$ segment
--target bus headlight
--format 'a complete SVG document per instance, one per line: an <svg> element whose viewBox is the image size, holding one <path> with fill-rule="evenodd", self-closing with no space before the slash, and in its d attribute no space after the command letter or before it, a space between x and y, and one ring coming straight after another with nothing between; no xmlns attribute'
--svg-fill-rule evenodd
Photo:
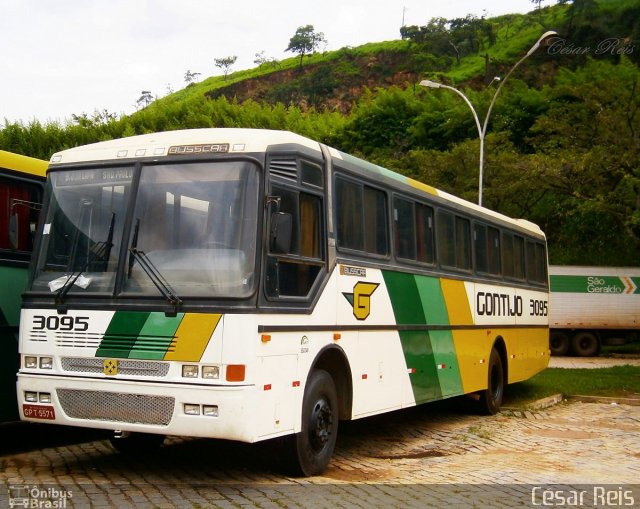
<svg viewBox="0 0 640 509"><path fill-rule="evenodd" d="M202 371L202 378L207 379L219 379L219 367L217 366L203 366Z"/></svg>
<svg viewBox="0 0 640 509"><path fill-rule="evenodd" d="M24 394L25 401L32 403L37 403L38 399L38 393L33 391L25 391Z"/></svg>
<svg viewBox="0 0 640 509"><path fill-rule="evenodd" d="M25 356L24 359L24 367L27 368L37 368L38 364L38 358L34 356Z"/></svg>
<svg viewBox="0 0 640 509"><path fill-rule="evenodd" d="M194 404L184 404L183 409L184 407L184 413L187 415L200 415L200 405Z"/></svg>
<svg viewBox="0 0 640 509"><path fill-rule="evenodd" d="M203 405L203 414L204 416L213 417L218 417L218 406L216 405Z"/></svg>
<svg viewBox="0 0 640 509"><path fill-rule="evenodd" d="M40 403L51 403L51 394L49 393L39 393L39 398L38 398Z"/></svg>
<svg viewBox="0 0 640 509"><path fill-rule="evenodd" d="M53 361L52 357L41 357L39 363L40 369L52 369L53 365Z"/></svg>
<svg viewBox="0 0 640 509"><path fill-rule="evenodd" d="M197 378L198 376L198 366L196 365L183 365L182 368L182 377L187 378Z"/></svg>

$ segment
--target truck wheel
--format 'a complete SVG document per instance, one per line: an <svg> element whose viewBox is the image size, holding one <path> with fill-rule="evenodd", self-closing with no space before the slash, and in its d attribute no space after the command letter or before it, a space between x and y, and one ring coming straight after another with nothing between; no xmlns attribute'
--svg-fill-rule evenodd
<svg viewBox="0 0 640 509"><path fill-rule="evenodd" d="M319 474L325 470L331 459L337 438L338 422L338 400L335 384L329 373L323 370L317 369L311 373L305 389L302 407L302 413L301 432L288 436L285 444L287 457L287 469L294 475L311 476Z"/></svg>
<svg viewBox="0 0 640 509"><path fill-rule="evenodd" d="M570 346L570 341L569 337L565 332L559 331L553 331L550 335L550 347L551 355L558 356L563 356L567 354L569 350Z"/></svg>
<svg viewBox="0 0 640 509"><path fill-rule="evenodd" d="M493 415L498 412L502 403L504 392L504 371L501 356L495 348L491 352L488 369L488 385L487 389L480 392L480 397L478 402L479 406L479 410L482 414L489 415Z"/></svg>
<svg viewBox="0 0 640 509"><path fill-rule="evenodd" d="M591 332L581 332L574 335L572 339L572 350L577 356L584 357L589 357L597 355L600 346L597 336Z"/></svg>

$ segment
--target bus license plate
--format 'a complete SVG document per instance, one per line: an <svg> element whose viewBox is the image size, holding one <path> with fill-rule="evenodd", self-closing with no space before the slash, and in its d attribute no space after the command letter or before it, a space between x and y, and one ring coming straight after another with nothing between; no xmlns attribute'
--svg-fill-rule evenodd
<svg viewBox="0 0 640 509"><path fill-rule="evenodd" d="M25 418L29 418L51 420L55 420L55 414L54 407L52 406L33 405L29 404L23 404L23 411Z"/></svg>

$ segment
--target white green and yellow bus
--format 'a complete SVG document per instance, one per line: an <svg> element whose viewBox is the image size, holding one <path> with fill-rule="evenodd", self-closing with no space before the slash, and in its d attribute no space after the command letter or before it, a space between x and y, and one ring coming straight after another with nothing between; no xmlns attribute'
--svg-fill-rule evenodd
<svg viewBox="0 0 640 509"><path fill-rule="evenodd" d="M0 150L0 422L19 419L16 391L16 375L19 366L18 343L18 328L20 312L21 295L26 287L28 276L28 268L32 250L38 214L42 200L47 162L42 160Z"/></svg>
<svg viewBox="0 0 640 509"><path fill-rule="evenodd" d="M166 434L255 442L282 436L292 469L303 476L317 474L328 466L336 440L339 420L355 419L464 394L474 394L486 413L498 411L505 384L525 380L545 368L549 358L547 261L543 231L527 221L510 219L304 137L289 132L243 129L199 129L150 134L65 150L52 156L31 279L24 300L21 325L21 364L18 387L21 415L26 420L113 430L116 449L134 449Z"/></svg>

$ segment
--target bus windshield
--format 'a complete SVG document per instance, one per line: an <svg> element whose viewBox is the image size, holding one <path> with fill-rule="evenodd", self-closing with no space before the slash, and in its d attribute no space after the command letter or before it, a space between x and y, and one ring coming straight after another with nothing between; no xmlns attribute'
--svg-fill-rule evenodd
<svg viewBox="0 0 640 509"><path fill-rule="evenodd" d="M50 199L32 290L67 295L93 293L105 293L133 297L158 297L165 293L161 287L180 297L243 297L251 293L254 281L257 229L257 170L251 162L179 163L142 166L139 170L132 167L68 170L52 173L50 180ZM139 185L132 185L139 177ZM138 191L132 196L134 186Z"/></svg>

